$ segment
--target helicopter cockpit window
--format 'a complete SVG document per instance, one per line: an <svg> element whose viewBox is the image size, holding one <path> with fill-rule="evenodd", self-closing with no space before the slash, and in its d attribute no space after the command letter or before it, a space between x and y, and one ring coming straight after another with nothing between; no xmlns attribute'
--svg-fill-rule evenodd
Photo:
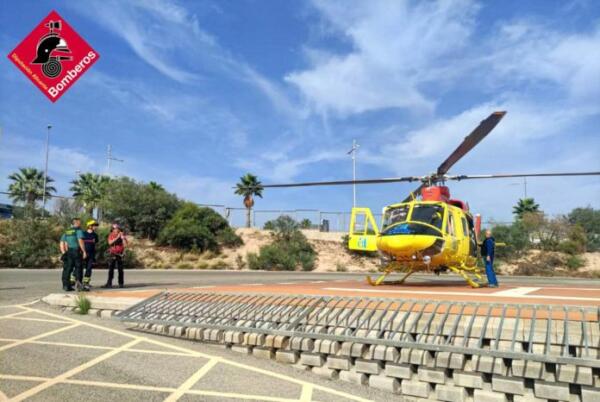
<svg viewBox="0 0 600 402"><path fill-rule="evenodd" d="M409 210L409 206L399 206L401 207L391 208L386 210L384 216L383 226L384 228L397 223L406 222Z"/></svg>
<svg viewBox="0 0 600 402"><path fill-rule="evenodd" d="M430 205L416 204L413 208L411 217L411 221L418 222L422 222L436 227L440 229L442 228L444 209L442 206L436 205Z"/></svg>

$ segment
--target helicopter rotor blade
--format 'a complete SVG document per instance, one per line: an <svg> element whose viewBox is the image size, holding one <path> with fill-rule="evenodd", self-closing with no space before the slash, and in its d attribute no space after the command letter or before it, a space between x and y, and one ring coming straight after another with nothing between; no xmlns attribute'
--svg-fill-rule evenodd
<svg viewBox="0 0 600 402"><path fill-rule="evenodd" d="M497 111L492 113L489 117L482 121L480 123L463 141L442 164L438 167L437 172L438 176L444 175L449 169L490 133L504 116L507 111Z"/></svg>
<svg viewBox="0 0 600 402"><path fill-rule="evenodd" d="M600 175L600 172L560 172L556 173L527 173L505 174L474 175L465 175L447 176L443 178L446 180L455 180L457 181L471 179L501 179L505 178L548 177L575 176L589 176Z"/></svg>
<svg viewBox="0 0 600 402"><path fill-rule="evenodd" d="M403 203L405 203L411 201L413 198L413 194L415 198L416 197L419 195L420 195L422 188L426 186L425 182L424 184L423 182L422 184L410 193L402 202Z"/></svg>
<svg viewBox="0 0 600 402"><path fill-rule="evenodd" d="M372 184L392 183L403 182L408 182L419 181L422 179L419 177L410 176L408 177L387 178L377 179L371 179L349 180L333 181L311 182L290 183L282 184L270 184L262 185L263 188L274 188L297 187L326 186L333 185Z"/></svg>

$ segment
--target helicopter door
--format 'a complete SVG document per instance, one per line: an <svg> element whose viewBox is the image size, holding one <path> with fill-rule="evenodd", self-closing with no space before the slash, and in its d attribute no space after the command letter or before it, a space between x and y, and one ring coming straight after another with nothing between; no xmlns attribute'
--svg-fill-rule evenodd
<svg viewBox="0 0 600 402"><path fill-rule="evenodd" d="M348 245L349 249L363 251L377 251L376 238L379 233L377 225L373 216L369 208L353 208L351 215Z"/></svg>

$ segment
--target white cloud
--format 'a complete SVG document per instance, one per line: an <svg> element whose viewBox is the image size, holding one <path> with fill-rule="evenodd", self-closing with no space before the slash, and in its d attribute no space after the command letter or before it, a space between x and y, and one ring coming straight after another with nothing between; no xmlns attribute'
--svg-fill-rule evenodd
<svg viewBox="0 0 600 402"><path fill-rule="evenodd" d="M79 12L94 20L124 40L139 57L162 74L182 84L201 85L206 75L215 73L226 74L229 78L248 83L261 93L280 111L292 116L298 116L300 112L281 87L220 46L216 38L201 28L196 16L173 0L160 0L125 2L111 0L102 2L81 2L69 4Z"/></svg>
<svg viewBox="0 0 600 402"><path fill-rule="evenodd" d="M290 73L285 79L297 86L318 110L328 109L344 114L394 107L430 111L436 103L425 95L419 87L433 78L444 80L438 66L452 64L468 42L477 6L472 1L462 0L453 2L445 1L440 2L356 1L350 4L346 1L328 2L317 1L315 5L324 18L346 38L352 42L353 50L344 56L313 50L310 54L314 64L310 69Z"/></svg>

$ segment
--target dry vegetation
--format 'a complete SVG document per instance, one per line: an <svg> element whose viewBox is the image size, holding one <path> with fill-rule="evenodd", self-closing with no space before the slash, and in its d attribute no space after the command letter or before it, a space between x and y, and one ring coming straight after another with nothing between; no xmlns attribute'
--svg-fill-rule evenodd
<svg viewBox="0 0 600 402"><path fill-rule="evenodd" d="M149 240L133 240L132 246L136 254L139 265L147 268L180 269L248 269L246 259L247 252L257 253L261 246L271 243L271 236L269 231L243 228L235 231L244 241L243 245L234 249L224 248L220 254L209 252L200 253L186 252L168 247L159 247ZM600 277L600 252L582 254L583 266L576 269L569 269L566 264L569 255L563 253L532 250L516 260L498 262L498 269L502 274L517 275ZM302 230L318 254L315 272L375 272L378 267L378 258L352 253L347 251L342 241L342 233L324 233L313 230Z"/></svg>

